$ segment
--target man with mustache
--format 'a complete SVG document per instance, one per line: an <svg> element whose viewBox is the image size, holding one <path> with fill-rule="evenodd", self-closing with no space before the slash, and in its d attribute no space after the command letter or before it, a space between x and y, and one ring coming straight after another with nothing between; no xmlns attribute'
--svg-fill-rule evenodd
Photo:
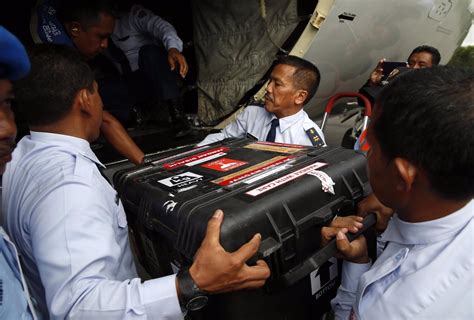
<svg viewBox="0 0 474 320"><path fill-rule="evenodd" d="M208 135L198 146L205 145L231 137L252 137L260 141L276 142L321 147L325 145L323 133L317 125L311 120L302 108L316 93L320 80L320 73L316 66L304 59L294 56L287 56L278 58L271 73L265 96L265 107L250 105L231 123L218 133Z"/></svg>
<svg viewBox="0 0 474 320"><path fill-rule="evenodd" d="M30 63L24 47L16 37L4 28L0 26L0 174L4 173L6 165L11 159L11 155L15 145L15 139L17 131L11 106L14 95L11 80L16 80L26 75L29 71L30 67ZM36 319L33 307L29 298L28 289L21 270L17 252L15 245L10 240L4 230L0 225L0 288L4 294L0 294L0 319Z"/></svg>

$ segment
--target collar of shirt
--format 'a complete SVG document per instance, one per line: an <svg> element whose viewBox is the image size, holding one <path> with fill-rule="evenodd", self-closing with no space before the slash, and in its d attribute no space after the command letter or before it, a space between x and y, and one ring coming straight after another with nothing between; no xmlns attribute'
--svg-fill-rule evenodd
<svg viewBox="0 0 474 320"><path fill-rule="evenodd" d="M280 132L282 133L293 125L299 121L304 117L304 112L302 108L301 110L294 114L286 117L282 118L279 119L279 124ZM272 120L278 118L273 114L268 114L270 115L266 121L266 125L270 127Z"/></svg>
<svg viewBox="0 0 474 320"><path fill-rule="evenodd" d="M106 167L99 161L97 157L91 149L88 141L84 139L67 135L52 133L31 131L30 134L31 140L41 142L45 142L49 145L54 146L60 146L66 149L72 153L79 154L104 168Z"/></svg>
<svg viewBox="0 0 474 320"><path fill-rule="evenodd" d="M409 245L426 244L433 243L453 237L456 234L474 217L474 200L472 200L459 210L442 218L425 222L411 223L402 220L396 215L394 215L382 237L382 241L389 241Z"/></svg>

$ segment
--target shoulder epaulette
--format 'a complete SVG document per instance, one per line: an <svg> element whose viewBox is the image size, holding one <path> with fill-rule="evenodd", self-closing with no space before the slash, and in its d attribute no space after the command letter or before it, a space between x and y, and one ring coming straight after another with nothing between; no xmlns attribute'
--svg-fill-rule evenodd
<svg viewBox="0 0 474 320"><path fill-rule="evenodd" d="M315 128L311 128L307 130L306 129L306 133L311 142L314 147L323 147L325 143L324 142L318 133Z"/></svg>

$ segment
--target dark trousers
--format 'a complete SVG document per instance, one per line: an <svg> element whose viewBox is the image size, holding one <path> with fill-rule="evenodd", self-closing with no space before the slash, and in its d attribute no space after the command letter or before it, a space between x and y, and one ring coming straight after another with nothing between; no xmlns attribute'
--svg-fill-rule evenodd
<svg viewBox="0 0 474 320"><path fill-rule="evenodd" d="M139 54L139 68L136 72L141 73L141 77L147 82L154 99L163 100L170 100L179 98L180 94L180 90L178 84L179 79L178 70L179 67L172 71L168 63L168 56L165 50L155 45L146 45L141 48Z"/></svg>
<svg viewBox="0 0 474 320"><path fill-rule="evenodd" d="M99 86L99 90L105 109L110 112L123 123L129 121L130 115L132 108L140 105L144 105L150 101L163 101L177 99L180 95L180 89L178 85L179 77L177 70L171 71L167 58L167 53L164 49L154 45L146 45L141 48L139 52L139 69L131 73L117 76L110 76L97 80Z"/></svg>

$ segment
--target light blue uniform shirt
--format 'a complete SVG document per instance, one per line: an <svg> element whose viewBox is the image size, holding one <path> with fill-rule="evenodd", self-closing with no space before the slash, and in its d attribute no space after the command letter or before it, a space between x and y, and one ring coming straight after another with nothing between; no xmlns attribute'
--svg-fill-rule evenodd
<svg viewBox="0 0 474 320"><path fill-rule="evenodd" d="M131 8L129 12L119 17L116 21L114 32L111 37L114 42L125 54L129 62L132 71L136 71L139 67L139 51L142 46L152 44L163 45L167 50L174 48L181 52L183 48L182 40L178 36L174 27L169 23L149 10L138 4L134 4Z"/></svg>
<svg viewBox="0 0 474 320"><path fill-rule="evenodd" d="M474 319L474 199L461 209L443 218L419 223L410 223L400 220L395 214L381 238L389 244L373 265L344 262L341 285L336 296L332 303L337 319L449 319Z"/></svg>
<svg viewBox="0 0 474 320"><path fill-rule="evenodd" d="M227 138L236 137L245 137L248 133L260 141L265 141L271 126L271 121L277 117L272 113L267 112L265 108L261 106L249 105L244 110L235 120L224 128L221 132L208 135L205 139L197 145L199 146L207 145ZM279 143L294 144L309 146L313 145L306 131L313 127L324 143L324 135L320 129L308 116L303 109L293 115L279 119L279 125L276 130L275 142Z"/></svg>
<svg viewBox="0 0 474 320"><path fill-rule="evenodd" d="M20 319L25 320L36 319L35 313L30 300L27 286L22 273L21 266L18 257L17 251L13 243L9 239L2 227L0 227L0 319Z"/></svg>
<svg viewBox="0 0 474 320"><path fill-rule="evenodd" d="M128 229L124 210L115 191L101 175L96 165L101 165L86 140L58 134L31 132L31 136L24 137L18 144L4 175L3 207L7 229L23 257L24 269L32 294L37 300L42 313L48 313L52 319L62 319L68 317L84 319L181 319L182 315L177 296L174 275L141 283L137 275L128 239Z"/></svg>

